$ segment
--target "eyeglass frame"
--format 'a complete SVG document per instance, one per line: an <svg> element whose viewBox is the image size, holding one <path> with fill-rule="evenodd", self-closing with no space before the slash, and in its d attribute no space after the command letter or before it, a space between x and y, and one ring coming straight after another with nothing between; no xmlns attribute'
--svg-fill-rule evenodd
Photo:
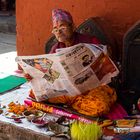
<svg viewBox="0 0 140 140"><path fill-rule="evenodd" d="M64 25L58 28L54 28L52 31L53 34L55 34L61 31L64 31L70 27L70 25L66 25L64 26Z"/></svg>

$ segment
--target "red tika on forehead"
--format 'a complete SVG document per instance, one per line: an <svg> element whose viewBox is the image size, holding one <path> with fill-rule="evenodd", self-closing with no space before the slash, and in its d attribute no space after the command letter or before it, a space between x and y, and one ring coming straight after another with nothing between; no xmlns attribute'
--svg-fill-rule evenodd
<svg viewBox="0 0 140 140"><path fill-rule="evenodd" d="M70 13L64 10L60 9L54 9L52 12L52 20L53 24L56 24L57 21L62 20L60 21L65 21L69 23L73 23L73 21L72 17Z"/></svg>

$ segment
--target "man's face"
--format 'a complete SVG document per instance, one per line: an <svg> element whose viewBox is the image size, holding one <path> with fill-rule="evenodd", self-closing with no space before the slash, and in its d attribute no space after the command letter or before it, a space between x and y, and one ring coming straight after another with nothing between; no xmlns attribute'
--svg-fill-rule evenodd
<svg viewBox="0 0 140 140"><path fill-rule="evenodd" d="M65 21L57 21L57 22L53 24L53 28L52 32L55 36L56 38L59 42L63 42L63 43L67 42L72 39L73 31L73 25L72 25Z"/></svg>

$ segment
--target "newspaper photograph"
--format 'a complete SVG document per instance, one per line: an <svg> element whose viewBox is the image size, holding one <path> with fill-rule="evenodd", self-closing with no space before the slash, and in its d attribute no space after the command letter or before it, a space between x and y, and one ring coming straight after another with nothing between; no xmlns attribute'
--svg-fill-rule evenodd
<svg viewBox="0 0 140 140"><path fill-rule="evenodd" d="M58 49L56 53L52 54L48 54L29 56L19 56L16 58L16 62L21 66L25 73L27 73L33 78L30 82L31 87L33 90L37 101L42 101L47 99L50 98L59 96L64 95L72 96L79 95L96 87L102 84L107 84L111 82L111 78L117 75L119 72L117 68L113 62L109 57L106 52L106 46L102 45L99 45L81 43L70 47Z"/></svg>

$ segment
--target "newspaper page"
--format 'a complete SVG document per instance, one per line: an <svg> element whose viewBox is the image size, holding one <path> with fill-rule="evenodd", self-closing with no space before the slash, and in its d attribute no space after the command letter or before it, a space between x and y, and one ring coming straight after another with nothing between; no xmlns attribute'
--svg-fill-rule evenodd
<svg viewBox="0 0 140 140"><path fill-rule="evenodd" d="M72 83L80 92L81 93L83 93L96 87L103 84L109 84L107 83L111 82L111 78L117 75L119 71L118 70L114 63L111 60L107 54L107 52L105 46L101 45L89 44L81 44L83 43L76 45L68 48L66 49L59 50L58 52L60 56L60 60L59 60L64 69L67 73L67 75L69 79Z"/></svg>
<svg viewBox="0 0 140 140"><path fill-rule="evenodd" d="M119 72L117 68L110 58L107 56L105 46L101 45L89 44L81 43L71 47L60 49L58 49L56 53L52 54L48 54L31 56L19 56L16 58L16 62L22 67L24 71L33 77L33 78L30 82L32 88L35 94L36 99L37 101L41 101L45 100L49 98L55 97L63 95L73 96L81 94L98 86L102 84L108 84L111 80L112 77L116 76Z"/></svg>

